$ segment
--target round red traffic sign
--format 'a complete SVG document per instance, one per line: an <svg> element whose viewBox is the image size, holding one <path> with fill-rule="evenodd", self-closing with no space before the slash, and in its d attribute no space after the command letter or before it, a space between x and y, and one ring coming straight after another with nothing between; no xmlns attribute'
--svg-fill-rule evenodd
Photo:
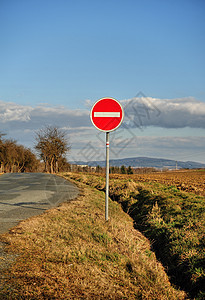
<svg viewBox="0 0 205 300"><path fill-rule="evenodd" d="M103 98L99 100L93 105L93 106L91 110L90 117L93 124L97 129L102 131L107 132L113 131L119 127L123 121L124 113L123 109L120 103L116 100L112 98Z"/></svg>

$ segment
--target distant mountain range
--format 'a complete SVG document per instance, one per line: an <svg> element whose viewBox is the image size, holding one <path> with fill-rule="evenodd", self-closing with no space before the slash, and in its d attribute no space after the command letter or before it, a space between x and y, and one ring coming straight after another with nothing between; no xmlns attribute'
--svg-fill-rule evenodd
<svg viewBox="0 0 205 300"><path fill-rule="evenodd" d="M205 164L200 163L191 161L186 161L186 162L167 159L156 158L142 157L136 157L134 158L114 159L110 159L110 166L117 166L119 167L123 165L127 167L129 166L137 168L147 167L160 168L158 169L166 168L170 169L181 168L191 169L200 168L205 168ZM70 162L73 164L81 165L96 166L100 165L98 166L104 167L105 165L105 161L93 161L89 162L81 161L77 161L75 162Z"/></svg>

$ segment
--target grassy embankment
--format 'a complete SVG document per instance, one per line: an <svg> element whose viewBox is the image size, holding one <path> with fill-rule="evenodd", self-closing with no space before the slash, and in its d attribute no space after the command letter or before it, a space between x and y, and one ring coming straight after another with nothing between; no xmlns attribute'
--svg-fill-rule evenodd
<svg viewBox="0 0 205 300"><path fill-rule="evenodd" d="M111 218L108 223L104 221L104 193L78 182L81 189L81 194L77 200L64 204L41 215L22 222L8 234L1 236L1 240L7 243L8 251L20 254L10 270L4 270L4 274L7 279L4 289L0 294L0 299L154 299L173 300L185 299L185 292L178 291L171 286L167 276L161 264L157 261L154 253L150 251L149 241L138 231L133 228L133 220L123 212L119 204L110 201L109 205Z"/></svg>
<svg viewBox="0 0 205 300"><path fill-rule="evenodd" d="M153 248L157 256L168 270L168 274L171 275L173 282L189 293L192 298L199 299L205 299L205 202L204 197L178 190L175 185L169 186L155 182L138 182L135 176L116 176L112 175L110 179L110 197L121 204L123 208L135 221L135 227L145 234L153 243ZM74 174L70 177L102 190L105 190L105 181L103 177L92 175L84 175Z"/></svg>

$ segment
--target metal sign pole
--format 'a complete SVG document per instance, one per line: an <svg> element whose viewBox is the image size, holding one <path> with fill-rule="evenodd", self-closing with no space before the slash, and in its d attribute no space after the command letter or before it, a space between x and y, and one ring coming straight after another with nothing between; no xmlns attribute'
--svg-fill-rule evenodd
<svg viewBox="0 0 205 300"><path fill-rule="evenodd" d="M124 113L123 108L120 103L116 100L112 98L102 98L96 102L93 106L91 110L90 115L91 121L96 128L101 131L106 132L106 184L105 207L105 220L108 221L108 208L109 186L109 132L111 132L115 130L120 126L122 122L124 117Z"/></svg>
<svg viewBox="0 0 205 300"><path fill-rule="evenodd" d="M109 189L109 132L106 132L106 188L105 205L105 220L108 221L108 205Z"/></svg>

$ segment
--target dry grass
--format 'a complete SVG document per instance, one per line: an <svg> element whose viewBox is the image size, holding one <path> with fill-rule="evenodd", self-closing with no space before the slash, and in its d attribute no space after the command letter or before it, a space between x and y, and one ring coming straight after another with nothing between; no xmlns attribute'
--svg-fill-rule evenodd
<svg viewBox="0 0 205 300"><path fill-rule="evenodd" d="M158 299L167 299L174 300L185 299L185 292L177 291L171 286L167 276L161 264L157 261L154 253L150 251L150 245L147 239L139 232L133 229L133 220L123 212L118 203L110 201L109 206L111 218L108 223L104 221L104 193L79 183L82 192L76 201L62 204L59 208L53 209L38 217L31 218L21 223L7 234L0 238L8 244L7 250L19 254L18 259L10 270L3 270L7 278L7 283L0 295L1 299Z"/></svg>
<svg viewBox="0 0 205 300"><path fill-rule="evenodd" d="M204 197L187 192L181 191L176 187L174 177L178 183L179 177L186 178L186 182L191 182L194 173L195 178L195 182L200 181L202 171L192 171L188 172L180 172L181 175L176 176L177 172L171 172L174 174L160 173L159 177L154 179L150 174L143 175L143 181L138 181L136 175L132 176L124 175L110 175L110 197L122 205L123 209L133 218L136 227L153 242L153 247L157 256L167 269L170 276L173 282L189 293L192 298L199 300L205 299L205 258L204 254L205 238L205 206ZM80 182L84 182L101 190L105 190L105 180L102 176L91 174L84 175L78 174L68 174ZM167 184L162 184L156 181L163 179L168 179Z"/></svg>

